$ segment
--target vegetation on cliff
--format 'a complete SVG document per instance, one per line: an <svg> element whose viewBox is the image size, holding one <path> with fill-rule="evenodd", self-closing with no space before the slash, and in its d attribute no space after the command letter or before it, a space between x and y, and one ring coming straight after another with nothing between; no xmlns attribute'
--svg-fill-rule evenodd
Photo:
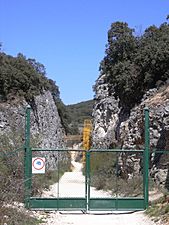
<svg viewBox="0 0 169 225"><path fill-rule="evenodd" d="M122 130L124 126L122 122L126 121L126 117L133 114L127 112L134 112L131 110L134 106L139 104L144 94L149 95L151 91L147 92L149 89L156 88L162 93L158 93L158 96L162 96L161 101L157 106L162 106L163 108L160 113L159 116L163 117L161 113L165 111L165 106L163 105L164 97L169 95L165 93L169 83L169 24L166 22L157 27L155 25L148 27L141 35L137 36L135 30L129 27L127 23L123 22L116 22L111 24L111 28L108 32L108 42L106 46L105 55L100 64L100 78L94 88L100 94L104 87L108 86L109 90L109 97L113 95L119 99L118 107L121 109L121 114L118 119L119 127L122 125ZM100 170L100 166L93 167L93 184L97 187L112 189L110 186L110 182L105 182L110 180L106 172L106 171L111 171L112 175L114 171L113 165L106 163L107 168ZM156 216L163 220L162 218L168 222L168 214L169 210L168 205L168 190L165 190L167 195L163 197L162 204L157 202L149 208L148 213L152 216ZM161 121L156 115L155 120L162 124L156 128L152 123L152 130L160 132L159 130L160 126L165 126L168 132L168 125L163 121ZM164 143L162 148L159 148L159 143L161 143L163 136L159 134L157 148L164 149ZM122 186L125 186L125 192L127 189L126 184L129 184L130 180L126 180L123 184L124 179L122 179ZM97 161L100 165L104 164L105 160L103 157ZM166 183L165 188L168 188L168 176L165 181ZM130 121L129 126L134 127L134 123ZM160 164L156 165L153 161L154 166L160 168ZM99 98L96 98L98 104L101 102ZM133 136L136 136L135 130L133 129ZM163 163L160 170L164 170ZM104 185L101 186L101 183L104 179ZM161 191L162 182L159 187ZM166 112L166 117L168 117L168 112ZM113 175L117 179L117 174ZM104 115L103 111L100 115ZM150 137L153 139L155 135ZM103 96L103 99L108 97ZM120 180L123 177L119 176ZM129 135L127 137L132 138ZM131 186L129 185L130 189L131 191ZM164 154L165 159L167 158ZM159 158L162 157L158 155ZM136 184L138 184L137 180ZM124 142L124 135L123 140Z"/></svg>
<svg viewBox="0 0 169 225"><path fill-rule="evenodd" d="M148 89L152 88L157 87L165 82L169 77L169 32L169 24L166 22L157 27L153 25L146 29L142 35L138 36L135 34L135 30L129 27L127 23L123 22L116 22L111 24L111 28L108 32L108 42L106 46L105 56L100 65L100 71L101 75L105 73L105 83L110 83L110 91L114 90L117 97L119 97L121 105L125 107L130 107L130 108L140 101L143 95Z"/></svg>
<svg viewBox="0 0 169 225"><path fill-rule="evenodd" d="M61 121L66 133L73 134L78 134L78 124L83 122L84 118L91 118L92 110L92 102L89 101L77 104L67 106L61 101L60 97L59 88L52 79L48 79L44 65L38 62L34 59L27 58L22 54L20 53L15 57L8 55L1 51L1 44L0 47L0 101L4 101L11 100L17 97L24 97L27 101L31 103L35 96L44 92L42 91L48 90L52 93L55 103L56 103Z"/></svg>
<svg viewBox="0 0 169 225"><path fill-rule="evenodd" d="M43 92L45 90L50 90L52 94L56 97L59 97L59 90L54 81L46 77L46 73L44 65L38 62L34 59L27 58L22 54L20 53L15 57L8 55L1 51L0 52L0 101L4 101L12 99L17 96L21 96L25 98L26 100L30 101L34 96L39 94Z"/></svg>
<svg viewBox="0 0 169 225"><path fill-rule="evenodd" d="M79 132L79 128L83 127L84 120L87 119L92 119L92 113L94 102L94 100L90 100L82 102L75 104L68 105L67 104L66 109L70 118L69 125L69 129L71 134L78 134Z"/></svg>
<svg viewBox="0 0 169 225"><path fill-rule="evenodd" d="M90 100L82 102L76 104L66 105L59 99L56 99L56 102L61 121L65 129L66 133L67 134L74 135L79 134L79 130L83 127L84 120L87 119L92 119L92 113L94 102L94 100Z"/></svg>

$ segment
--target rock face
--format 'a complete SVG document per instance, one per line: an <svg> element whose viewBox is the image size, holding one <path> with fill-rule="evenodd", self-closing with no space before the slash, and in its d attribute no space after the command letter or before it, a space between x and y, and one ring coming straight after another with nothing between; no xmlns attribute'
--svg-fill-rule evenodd
<svg viewBox="0 0 169 225"><path fill-rule="evenodd" d="M0 103L0 136L3 140L5 136L13 147L19 147L24 144L25 115L26 107L30 104L31 108L32 108L31 113L31 146L33 147L50 148L54 148L63 147L63 141L64 133L55 103L51 94L48 90L41 95L35 97L33 101L29 104L23 99L16 99L11 102ZM56 161L56 154L53 160L53 162ZM52 154L48 152L48 157ZM52 164L52 158L50 161L51 166Z"/></svg>
<svg viewBox="0 0 169 225"><path fill-rule="evenodd" d="M118 115L120 110L118 106L120 100L116 99L115 99L114 95L109 95L109 86L105 81L105 76L103 75L99 77L99 78L96 82L96 83L94 87L95 93L95 103L93 111L93 119L94 117L93 126L94 124L93 131L92 139L93 147L96 148L107 148L116 143L115 133L115 129L118 119Z"/></svg>
<svg viewBox="0 0 169 225"><path fill-rule="evenodd" d="M157 149L169 149L169 86L165 86L159 90L155 89L150 90L144 95L142 100L140 104L136 106L129 111L125 109L120 107L119 100L115 98L114 90L110 90L103 74L96 82L94 89L96 94L95 97L95 104L93 114L94 119L93 138L93 146L96 148L110 148L115 147L135 149L144 149L144 109L146 105L150 110L150 147ZM169 165L169 155L151 154L151 175L157 180L159 184L165 184ZM160 172L162 168L163 172ZM168 160L166 163L166 159Z"/></svg>
<svg viewBox="0 0 169 225"><path fill-rule="evenodd" d="M50 92L48 91L42 95L35 97L34 101L32 105L32 115L31 113L32 119L31 125L32 129L32 133L36 135L38 133L42 135L42 137L40 143L39 143L41 147L48 148L52 148L63 147L63 140L64 132L58 112L56 105Z"/></svg>

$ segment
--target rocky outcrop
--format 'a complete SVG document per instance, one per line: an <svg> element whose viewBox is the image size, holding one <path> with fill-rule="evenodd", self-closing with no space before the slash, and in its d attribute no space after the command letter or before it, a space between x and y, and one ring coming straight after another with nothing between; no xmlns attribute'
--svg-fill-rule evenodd
<svg viewBox="0 0 169 225"><path fill-rule="evenodd" d="M113 94L111 96L109 93L109 85L106 83L104 74L103 76L102 74L96 82L96 83L94 87L95 95L95 102L92 117L93 115L93 130L92 139L93 147L96 148L108 148L112 145L116 144L115 132L115 128L118 120L118 117L120 110L118 106L119 102L119 100L115 98Z"/></svg>
<svg viewBox="0 0 169 225"><path fill-rule="evenodd" d="M54 148L63 147L63 141L64 133L58 113L56 105L50 92L47 91L42 94L38 96L35 96L33 101L29 103L22 99L17 98L12 101L8 102L0 103L0 131L1 145L6 146L9 142L11 146L16 147L20 146L24 144L25 114L26 108L29 104L32 108L31 113L31 146L33 147L50 148ZM51 157L54 155L48 152L48 157L50 157L50 163L52 166L52 161L55 162L57 157L55 153L55 157ZM8 139L8 143L5 143L4 142L4 137Z"/></svg>
<svg viewBox="0 0 169 225"><path fill-rule="evenodd" d="M96 94L95 97L95 104L93 114L94 119L93 138L93 147L104 147L108 148L117 147L131 149L144 149L144 109L146 105L150 110L150 147L157 149L169 149L169 142L167 143L168 138L169 140L169 86L162 87L158 90L155 88L149 91L144 95L142 100L140 104L129 110L120 107L119 100L115 98L114 92L109 88L104 75L102 75L96 82L94 89ZM169 161L169 157L165 155L153 154L151 156L151 174L160 184L164 184L167 176L168 170L169 165L164 158ZM136 171L140 170L136 167ZM160 172L162 168L163 172Z"/></svg>
<svg viewBox="0 0 169 225"><path fill-rule="evenodd" d="M48 91L43 94L35 97L33 102L30 104L32 108L31 113L31 130L32 138L36 144L40 147L44 147L49 148L53 147L63 146L63 137L64 133L63 130L55 103L51 94L49 91ZM19 99L12 102L2 103L0 105L0 135L11 135L20 134L24 137L25 121L25 117L26 107L30 105L23 99ZM11 142L12 144L12 139Z"/></svg>
<svg viewBox="0 0 169 225"><path fill-rule="evenodd" d="M30 105L32 105L32 115L31 113L32 119L31 124L32 130L32 132L35 136L38 132L41 136L41 138L39 144L41 147L48 148L52 148L63 147L63 142L64 132L58 112L56 105L50 92L48 91L42 95L35 97L34 102Z"/></svg>

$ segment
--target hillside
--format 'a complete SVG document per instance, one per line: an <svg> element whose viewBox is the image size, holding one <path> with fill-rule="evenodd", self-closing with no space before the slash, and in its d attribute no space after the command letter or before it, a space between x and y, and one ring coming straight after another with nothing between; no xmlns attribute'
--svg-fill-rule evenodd
<svg viewBox="0 0 169 225"><path fill-rule="evenodd" d="M66 108L68 114L70 118L69 126L71 134L76 134L80 131L77 129L82 127L85 119L92 119L92 114L94 102L94 100L90 100L82 102L75 104L67 105Z"/></svg>

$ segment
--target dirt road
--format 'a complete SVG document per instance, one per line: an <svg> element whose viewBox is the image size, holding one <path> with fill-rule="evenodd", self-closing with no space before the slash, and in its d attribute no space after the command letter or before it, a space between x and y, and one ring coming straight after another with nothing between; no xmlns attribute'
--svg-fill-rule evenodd
<svg viewBox="0 0 169 225"><path fill-rule="evenodd" d="M154 223L147 218L142 212L128 213L123 212L119 213L115 212L116 213L111 213L105 214L107 213L100 213L99 215L97 211L96 215L94 212L90 214L84 214L77 212L78 213L74 212L73 213L69 212L65 212L62 214L58 212L54 212L56 213L50 213L46 223L43 224L52 225L105 225L154 225Z"/></svg>
<svg viewBox="0 0 169 225"><path fill-rule="evenodd" d="M89 212L88 214L84 214L81 212L50 212L44 224L49 225L105 225L156 225L149 218L145 216L143 212ZM73 172L66 172L60 180L59 184L59 192L61 197L75 197L75 196L79 197L83 197L85 193L85 179L81 172L82 164L74 161L71 162L74 168ZM48 197L51 196L57 196L57 190L58 184L53 184L49 192L44 192L44 196ZM91 190L93 196L101 197L110 195L103 191L98 191L93 188Z"/></svg>

